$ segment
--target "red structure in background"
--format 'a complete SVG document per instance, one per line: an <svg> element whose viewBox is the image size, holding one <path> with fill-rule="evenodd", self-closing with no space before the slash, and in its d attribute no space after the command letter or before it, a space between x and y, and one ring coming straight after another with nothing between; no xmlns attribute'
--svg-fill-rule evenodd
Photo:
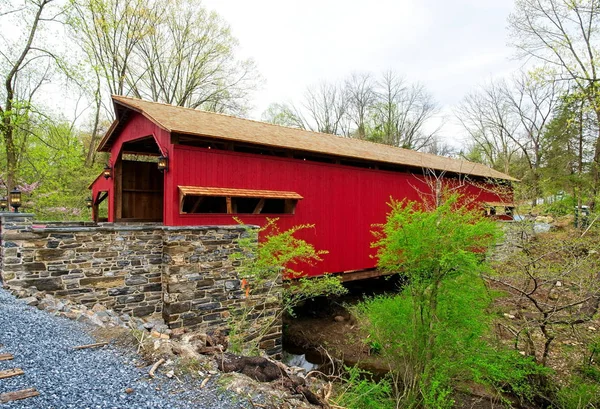
<svg viewBox="0 0 600 409"><path fill-rule="evenodd" d="M390 198L421 201L434 198L441 188L450 187L466 196L472 206L479 206L481 210L512 207L511 177L481 165L337 136L320 134L221 115L129 98L114 96L113 100L117 118L97 149L110 153L111 176L107 179L101 175L91 185L95 220L101 220L98 207L104 198L108 199L107 222L160 222L170 226L235 224L234 216L251 225L263 225L267 217L279 218L279 226L284 229L300 224L314 224L315 228L302 233L315 247L329 252L318 266L307 268L307 274L346 273L348 279L367 277L375 265L374 250L370 248L372 224L384 223ZM156 163L159 156L168 159L166 171L159 171Z"/></svg>

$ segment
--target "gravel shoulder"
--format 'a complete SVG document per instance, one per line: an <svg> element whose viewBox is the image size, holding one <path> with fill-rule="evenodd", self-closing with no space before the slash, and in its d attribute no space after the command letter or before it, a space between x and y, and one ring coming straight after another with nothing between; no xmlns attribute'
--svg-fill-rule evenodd
<svg viewBox="0 0 600 409"><path fill-rule="evenodd" d="M110 346L96 349L72 350L76 346L97 342L89 334L91 329L88 325L52 315L29 306L14 297L5 290L0 288L0 353L14 354L14 361L0 361L0 371L17 367L25 371L24 375L0 380L0 394L34 387L40 392L40 396L18 401L0 404L1 409L61 409L65 408L84 409L136 409L141 408L206 409L247 408L246 404L211 381L203 388L194 380L182 381L159 376L151 381L147 375L149 367L138 367L141 361L134 352ZM134 389L132 393L125 393L128 388Z"/></svg>

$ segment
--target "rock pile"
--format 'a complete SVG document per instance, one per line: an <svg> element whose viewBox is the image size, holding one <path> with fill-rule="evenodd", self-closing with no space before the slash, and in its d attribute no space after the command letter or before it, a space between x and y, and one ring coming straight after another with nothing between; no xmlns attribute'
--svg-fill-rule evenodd
<svg viewBox="0 0 600 409"><path fill-rule="evenodd" d="M8 289L15 296L20 299L28 305L36 307L54 315L61 316L80 322L86 322L93 325L101 327L121 327L130 329L143 330L147 331L157 338L169 338L172 332L163 321L162 317L154 315L144 318L134 317L127 314L120 314L100 304L94 304L91 308L84 305L78 304L70 300L56 297L43 291L39 291L36 287L23 288L19 287L9 287Z"/></svg>

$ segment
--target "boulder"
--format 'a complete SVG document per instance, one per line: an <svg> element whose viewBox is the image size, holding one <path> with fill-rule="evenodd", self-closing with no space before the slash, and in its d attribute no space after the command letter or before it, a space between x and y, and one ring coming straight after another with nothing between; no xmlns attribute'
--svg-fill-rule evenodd
<svg viewBox="0 0 600 409"><path fill-rule="evenodd" d="M30 296L32 297L23 298L23 302L30 306L37 306L39 303L38 299L36 297Z"/></svg>

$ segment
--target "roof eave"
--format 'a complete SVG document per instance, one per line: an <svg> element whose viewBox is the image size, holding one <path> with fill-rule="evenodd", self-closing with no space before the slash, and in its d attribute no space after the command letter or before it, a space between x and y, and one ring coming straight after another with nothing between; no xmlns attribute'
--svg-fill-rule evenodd
<svg viewBox="0 0 600 409"><path fill-rule="evenodd" d="M112 94L113 105L116 118L113 122L105 135L100 142L97 149L98 152L109 152L112 145L110 142L115 136L118 125L122 123L123 119L121 115L120 116L121 111L118 107L122 107L126 109L140 114L164 130L171 132L171 130L164 126L164 125L144 111L128 104L120 100L117 100L118 96Z"/></svg>
<svg viewBox="0 0 600 409"><path fill-rule="evenodd" d="M432 168L437 171L448 172L457 174L477 176L479 177L493 179L505 180L518 182L519 180L514 178L509 175L503 174L494 176L492 175L477 174L470 172L438 168ZM170 132L184 135L195 136L205 138L215 139L227 142L235 142L235 141L244 143L253 144L250 142L235 140L218 135L217 136L208 134L198 133L193 133L185 130L173 129ZM404 166L408 168L420 169L427 168L424 166L420 166L408 164L401 164L391 161L368 159L364 159L365 161L375 163L383 163L391 165L395 165ZM298 151L299 150L279 145L267 143L256 144L256 145L283 149L286 150L294 150ZM349 159L350 160L358 160L357 157L340 154L333 155L332 153L330 156ZM323 154L323 152L316 150L305 150L303 151L318 154Z"/></svg>
<svg viewBox="0 0 600 409"><path fill-rule="evenodd" d="M119 119L115 119L112 123L105 135L100 142L96 150L99 152L109 152L110 150L110 145L108 145L108 143L112 138L113 134L115 131L119 123Z"/></svg>

